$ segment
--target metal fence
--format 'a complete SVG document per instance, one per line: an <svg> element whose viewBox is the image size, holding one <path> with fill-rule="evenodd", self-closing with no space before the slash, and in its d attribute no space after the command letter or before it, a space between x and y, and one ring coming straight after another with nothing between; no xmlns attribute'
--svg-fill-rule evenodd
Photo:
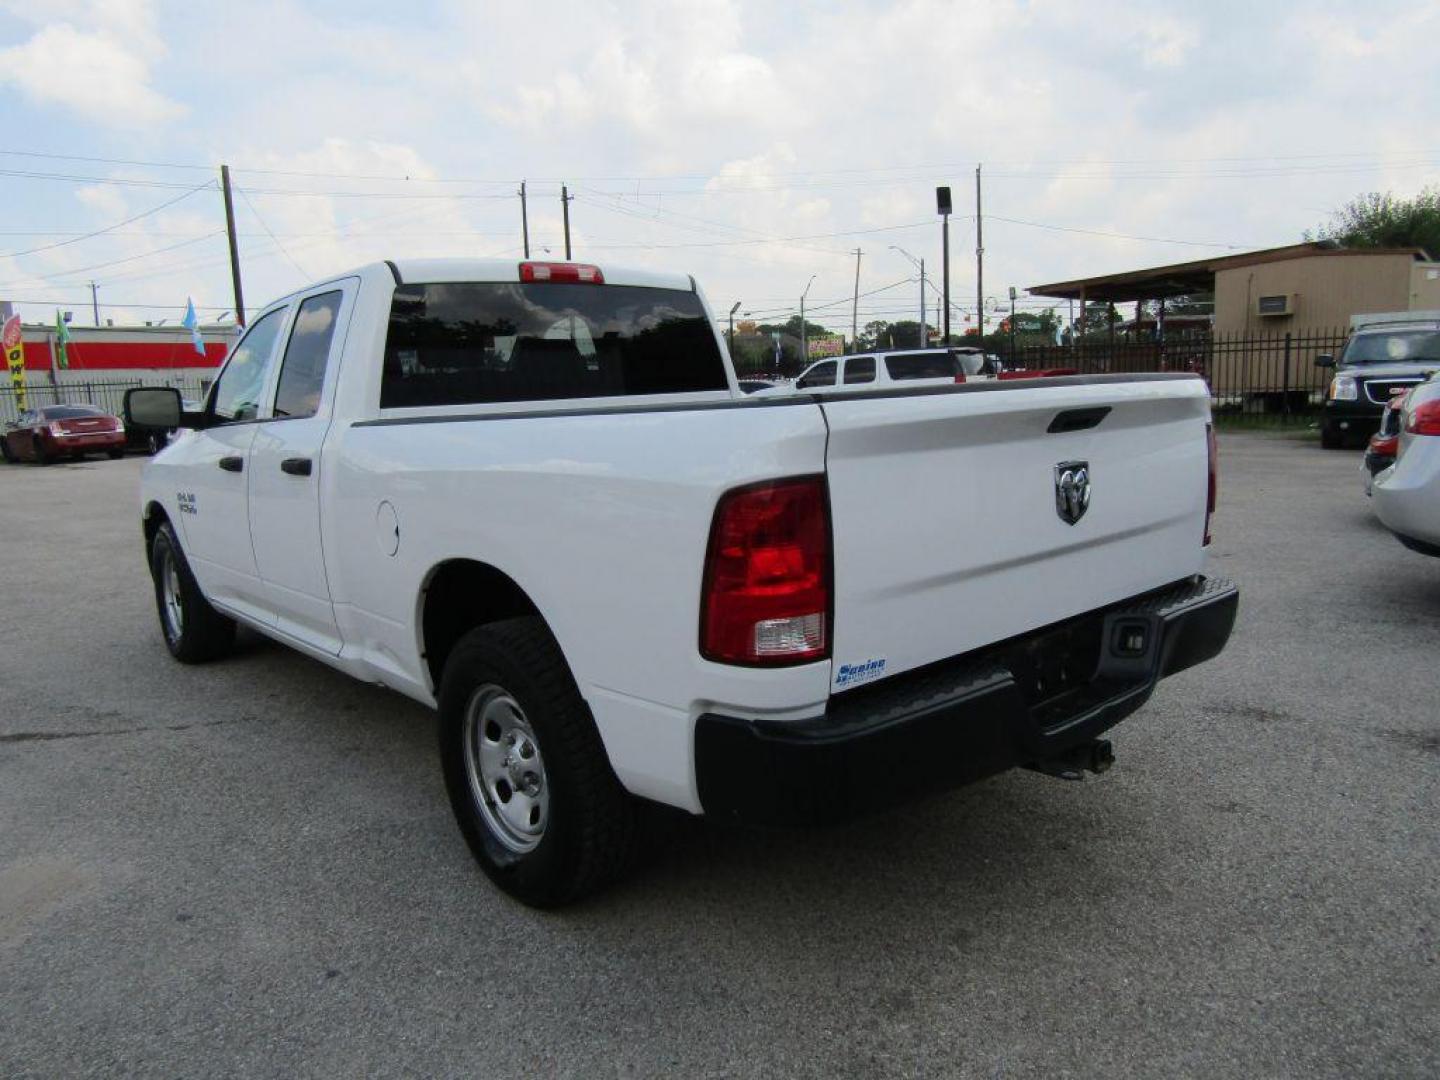
<svg viewBox="0 0 1440 1080"><path fill-rule="evenodd" d="M121 414L125 390L144 385L167 385L180 390L182 397L188 400L198 400L204 397L211 380L175 378L160 383L138 380L117 380L74 382L62 382L58 384L27 384L25 390L26 408L33 409L48 405L65 404L91 404L113 415ZM19 413L17 390L11 385L0 386L0 423L7 423L16 419Z"/></svg>
<svg viewBox="0 0 1440 1080"><path fill-rule="evenodd" d="M1070 345L1020 347L1013 352L1013 365L1026 368L1073 368L1082 373L1187 371L1201 375L1209 385L1215 414L1243 417L1308 420L1320 411L1331 372L1314 366L1317 355L1338 355L1347 340L1348 330L1337 328L1280 334L1239 334L1191 336L1163 343L1139 342L1080 341Z"/></svg>

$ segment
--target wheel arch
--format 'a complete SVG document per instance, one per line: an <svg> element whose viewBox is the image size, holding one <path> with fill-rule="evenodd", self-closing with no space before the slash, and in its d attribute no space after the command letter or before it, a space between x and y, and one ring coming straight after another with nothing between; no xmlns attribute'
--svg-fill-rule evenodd
<svg viewBox="0 0 1440 1080"><path fill-rule="evenodd" d="M466 558L451 558L436 564L425 577L418 599L418 622L421 656L433 688L438 690L446 661L457 642L472 629L505 619L531 615L544 619L544 615L526 590L501 569L483 561Z"/></svg>
<svg viewBox="0 0 1440 1080"><path fill-rule="evenodd" d="M170 523L169 514L159 500L152 499L145 506L142 512L142 527L144 539L146 557L148 562L152 545L156 534L162 525Z"/></svg>

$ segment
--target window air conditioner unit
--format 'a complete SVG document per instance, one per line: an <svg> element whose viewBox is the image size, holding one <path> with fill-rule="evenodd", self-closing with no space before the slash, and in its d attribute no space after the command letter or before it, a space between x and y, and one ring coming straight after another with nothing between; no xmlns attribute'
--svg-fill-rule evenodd
<svg viewBox="0 0 1440 1080"><path fill-rule="evenodd" d="M1289 316L1294 314L1295 308L1295 294L1280 294L1276 295L1259 296L1256 301L1256 314L1263 317L1268 316Z"/></svg>

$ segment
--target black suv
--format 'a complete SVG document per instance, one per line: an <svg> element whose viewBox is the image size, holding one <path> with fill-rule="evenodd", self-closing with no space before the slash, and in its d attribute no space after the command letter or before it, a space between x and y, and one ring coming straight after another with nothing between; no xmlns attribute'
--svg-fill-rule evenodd
<svg viewBox="0 0 1440 1080"><path fill-rule="evenodd" d="M1321 425L1321 445L1331 449L1341 447L1348 438L1366 439L1378 430L1384 409L1393 392L1407 390L1440 369L1440 322L1430 320L1362 325L1353 332L1338 360L1329 355L1317 356L1315 365L1336 370L1326 394Z"/></svg>

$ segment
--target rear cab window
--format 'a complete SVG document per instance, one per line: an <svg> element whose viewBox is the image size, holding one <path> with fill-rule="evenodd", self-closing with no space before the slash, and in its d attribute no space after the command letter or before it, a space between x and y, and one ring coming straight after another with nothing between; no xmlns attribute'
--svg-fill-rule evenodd
<svg viewBox="0 0 1440 1080"><path fill-rule="evenodd" d="M925 379L953 378L961 372L957 358L946 352L922 353L888 355L884 359L888 376L891 380L898 381Z"/></svg>
<svg viewBox="0 0 1440 1080"><path fill-rule="evenodd" d="M399 285L395 290L387 334L379 407L401 408L729 391L724 359L699 296L695 292L651 287L559 282L501 283L456 282Z"/></svg>

